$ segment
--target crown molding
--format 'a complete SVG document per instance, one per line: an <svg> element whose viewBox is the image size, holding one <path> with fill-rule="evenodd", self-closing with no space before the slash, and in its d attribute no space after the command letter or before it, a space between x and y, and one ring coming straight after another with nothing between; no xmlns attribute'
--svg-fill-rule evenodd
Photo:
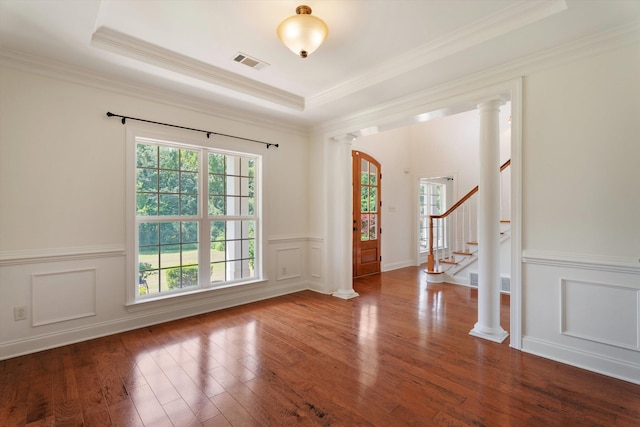
<svg viewBox="0 0 640 427"><path fill-rule="evenodd" d="M337 100L376 84L401 75L494 38L508 33L567 9L566 0L555 0L540 2L534 2L524 0L447 35L387 61L382 65L317 94L307 97L306 109L314 108Z"/></svg>
<svg viewBox="0 0 640 427"><path fill-rule="evenodd" d="M273 87L248 78L194 59L147 42L101 25L93 34L90 45L104 50L185 75L228 89L299 111L304 111L305 101L303 97Z"/></svg>
<svg viewBox="0 0 640 427"><path fill-rule="evenodd" d="M3 48L0 52L0 65L39 75L46 77L138 98L217 117L246 125L259 126L278 131L287 131L303 136L307 136L307 126L300 121L277 119L220 104L197 97L182 94L153 85L147 85L66 63L9 49Z"/></svg>
<svg viewBox="0 0 640 427"><path fill-rule="evenodd" d="M451 101L457 98L462 102L467 102L478 89L497 85L550 67L557 66L583 58L596 55L640 42L640 20L603 32L592 35L491 68L462 78L429 88L337 119L324 122L312 128L313 133L336 133L353 132L357 130L406 120L415 115L447 107L452 107Z"/></svg>

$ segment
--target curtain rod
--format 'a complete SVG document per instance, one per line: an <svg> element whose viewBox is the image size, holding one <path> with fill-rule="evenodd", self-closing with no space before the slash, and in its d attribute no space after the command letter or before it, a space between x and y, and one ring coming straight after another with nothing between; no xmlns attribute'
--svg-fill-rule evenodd
<svg viewBox="0 0 640 427"><path fill-rule="evenodd" d="M258 143L266 145L267 150L271 146L279 147L279 144L269 143L257 140L241 137L226 134L210 131L192 128L176 125L159 122L143 119L120 115L109 112L105 113L109 117L120 117L123 125L125 124L127 119L160 125L188 130L198 132L205 133L208 139L211 135L215 135L224 136L237 139Z"/></svg>

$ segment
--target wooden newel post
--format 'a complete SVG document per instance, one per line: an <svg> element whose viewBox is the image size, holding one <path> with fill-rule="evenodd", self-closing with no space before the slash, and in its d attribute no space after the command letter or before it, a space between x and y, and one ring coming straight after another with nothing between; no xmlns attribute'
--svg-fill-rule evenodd
<svg viewBox="0 0 640 427"><path fill-rule="evenodd" d="M433 250L433 217L429 215L429 249L427 261L427 271L432 272L434 271L435 266L435 262Z"/></svg>

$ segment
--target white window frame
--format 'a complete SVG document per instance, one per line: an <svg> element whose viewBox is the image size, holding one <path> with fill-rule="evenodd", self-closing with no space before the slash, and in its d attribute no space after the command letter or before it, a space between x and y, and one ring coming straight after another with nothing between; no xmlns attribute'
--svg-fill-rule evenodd
<svg viewBox="0 0 640 427"><path fill-rule="evenodd" d="M427 232L426 241L426 246L423 247L421 243L421 232L423 224L426 230L428 230L429 217L431 215L440 215L446 211L448 190L446 184L435 179L425 178L420 178L418 182L418 193L417 197L418 213L418 228L417 232L418 236L418 249L421 254L427 253L429 250L428 231ZM422 210L422 205L420 201L420 196L422 195L421 188L424 186L428 187L433 186L439 186L441 189L440 193L441 197L441 212L424 214ZM433 250L443 249L445 248L447 239L445 234L447 225L441 222L441 227L442 229L439 235L442 240L442 245L434 244ZM425 192L425 197L430 198L430 191Z"/></svg>
<svg viewBox="0 0 640 427"><path fill-rule="evenodd" d="M254 153L226 150L173 134L157 133L128 128L126 147L126 221L127 253L126 260L127 306L145 302L169 299L175 297L219 289L250 284L263 281L262 259L264 250L262 240L262 208L261 198L262 176L262 156ZM165 221L195 221L199 222L198 253L198 272L199 284L193 287L178 289L145 295L139 295L138 225L140 221L136 212L136 145L141 142L147 142L151 144L200 151L198 177L198 214L194 216L171 216L147 217ZM208 204L208 159L209 153L246 157L254 159L254 211L252 215L209 215ZM222 282L210 282L210 222L227 220L249 220L254 221L254 273L252 277Z"/></svg>

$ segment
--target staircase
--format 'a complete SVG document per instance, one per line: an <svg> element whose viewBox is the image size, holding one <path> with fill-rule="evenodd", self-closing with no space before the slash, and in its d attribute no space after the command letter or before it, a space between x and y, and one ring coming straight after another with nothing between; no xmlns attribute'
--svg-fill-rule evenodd
<svg viewBox="0 0 640 427"><path fill-rule="evenodd" d="M478 242L474 239L477 234L477 199L478 185L442 214L429 216L429 254L427 260L427 282L438 283L444 282L477 287L477 280ZM509 266L510 252L510 219L500 220L500 250L501 264ZM503 278L502 291L509 292L509 274L504 274ZM503 215L509 216L508 204L504 199L500 202L508 208L502 209ZM510 159L500 167L502 173L510 164ZM508 183L503 174L502 184L504 188ZM440 246L434 248L433 242L441 242ZM443 233L442 237L439 233Z"/></svg>

